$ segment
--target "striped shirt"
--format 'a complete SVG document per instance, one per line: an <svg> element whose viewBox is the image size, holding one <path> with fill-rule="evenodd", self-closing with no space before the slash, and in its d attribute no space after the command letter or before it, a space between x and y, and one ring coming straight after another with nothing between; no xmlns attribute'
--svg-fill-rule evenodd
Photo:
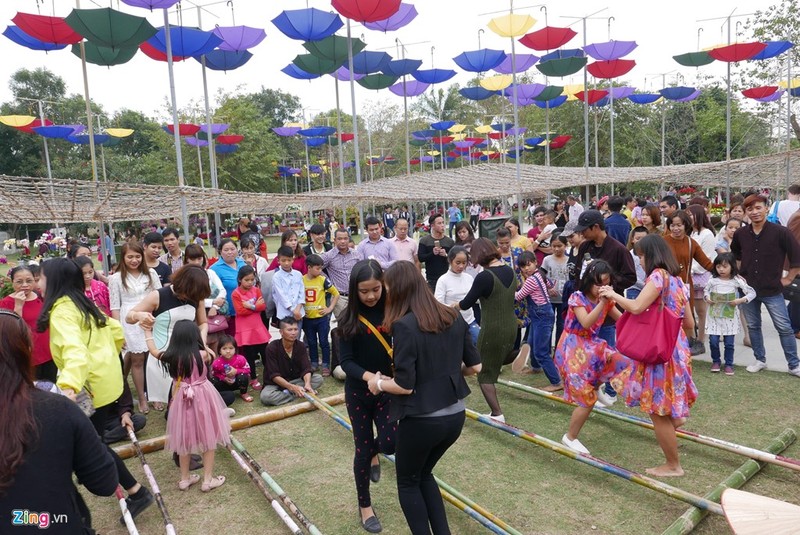
<svg viewBox="0 0 800 535"><path fill-rule="evenodd" d="M341 253L336 247L319 256L323 258L324 266L330 279L341 295L348 295L350 273L357 262L363 259L361 255L356 249L349 249L347 253Z"/></svg>
<svg viewBox="0 0 800 535"><path fill-rule="evenodd" d="M520 289L515 294L516 301L521 301L530 296L534 304L539 305L545 305L551 303L547 292L547 288L553 288L553 283L547 279L537 270L533 275L527 278Z"/></svg>

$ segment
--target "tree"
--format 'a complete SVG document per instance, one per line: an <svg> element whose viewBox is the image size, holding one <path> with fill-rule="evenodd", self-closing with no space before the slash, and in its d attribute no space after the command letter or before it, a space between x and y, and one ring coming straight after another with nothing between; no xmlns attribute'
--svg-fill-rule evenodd
<svg viewBox="0 0 800 535"><path fill-rule="evenodd" d="M461 124L469 124L475 121L474 114L467 103L466 99L459 94L459 84L453 84L444 89L438 88L419 96L417 101L412 104L411 111L419 118L429 123L440 121L455 121Z"/></svg>
<svg viewBox="0 0 800 535"><path fill-rule="evenodd" d="M64 80L47 69L41 67L34 70L20 69L13 74L9 82L9 87L15 99L19 101L24 99L49 101L54 102L61 100L66 94L66 84Z"/></svg>

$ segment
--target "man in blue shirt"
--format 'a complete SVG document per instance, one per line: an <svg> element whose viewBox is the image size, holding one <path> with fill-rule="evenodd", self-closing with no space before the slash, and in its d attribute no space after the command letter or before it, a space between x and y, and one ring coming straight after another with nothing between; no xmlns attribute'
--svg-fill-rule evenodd
<svg viewBox="0 0 800 535"><path fill-rule="evenodd" d="M628 238L631 228L630 221L620 213L624 203L624 199L619 196L611 196L607 202L608 207L611 213L605 220L605 229L607 234L627 247Z"/></svg>
<svg viewBox="0 0 800 535"><path fill-rule="evenodd" d="M462 214L456 203L457 202L451 202L451 207L447 209L448 214L449 226L449 237L452 238L453 236L453 230L457 223L462 220Z"/></svg>
<svg viewBox="0 0 800 535"><path fill-rule="evenodd" d="M280 267L273 277L272 293L276 306L276 315L279 320L289 317L293 318L301 329L304 314L305 294L302 274L298 271L292 269L292 263L294 256L292 249L287 246L281 246L277 253Z"/></svg>

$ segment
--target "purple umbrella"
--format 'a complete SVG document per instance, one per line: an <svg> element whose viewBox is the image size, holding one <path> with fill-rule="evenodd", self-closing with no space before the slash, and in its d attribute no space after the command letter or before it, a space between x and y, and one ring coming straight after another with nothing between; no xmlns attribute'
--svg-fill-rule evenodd
<svg viewBox="0 0 800 535"><path fill-rule="evenodd" d="M639 45L634 41L625 41L609 40L611 41L600 43L596 43L585 46L583 49L589 56L596 60L603 61L610 61L618 59L625 56L634 50Z"/></svg>
<svg viewBox="0 0 800 535"><path fill-rule="evenodd" d="M15 25L8 25L3 34L15 43L33 50L47 51L64 49L68 44L56 44L44 42L29 35Z"/></svg>
<svg viewBox="0 0 800 535"><path fill-rule="evenodd" d="M340 81L345 82L349 81L351 74L347 67L342 66L333 73L329 74ZM360 74L352 74L354 82L362 78L366 75Z"/></svg>
<svg viewBox="0 0 800 535"><path fill-rule="evenodd" d="M265 30L246 26L235 26L231 27L216 27L212 32L224 41L217 47L221 50L236 52L247 50L259 44L266 36Z"/></svg>
<svg viewBox="0 0 800 535"><path fill-rule="evenodd" d="M209 52L204 55L207 67L213 70L224 71L233 70L247 63L253 56L249 51L245 50L235 52L218 49ZM198 57L194 57L197 61L201 61Z"/></svg>
<svg viewBox="0 0 800 535"><path fill-rule="evenodd" d="M661 94L644 93L642 94L633 94L628 96L629 100L637 104L647 104L652 103L661 98Z"/></svg>
<svg viewBox="0 0 800 535"><path fill-rule="evenodd" d="M397 30L409 24L418 14L416 8L411 4L401 3L398 10L393 15L386 19L374 22L368 22L364 23L364 26L372 30L387 32Z"/></svg>
<svg viewBox="0 0 800 535"><path fill-rule="evenodd" d="M271 21L282 33L292 39L307 41L315 41L323 39L333 34L344 25L338 14L324 11L314 8L305 8L307 9L289 10L283 11L279 16Z"/></svg>
<svg viewBox="0 0 800 535"><path fill-rule="evenodd" d="M701 94L701 90L695 90L694 92L687 96L679 99L676 99L677 102L689 102L697 98Z"/></svg>
<svg viewBox="0 0 800 535"><path fill-rule="evenodd" d="M760 102L772 102L777 100L781 98L785 91L783 90L779 90L768 96L761 98L753 99ZM40 128L48 128L46 127L37 127ZM36 130L36 128L33 129Z"/></svg>
<svg viewBox="0 0 800 535"><path fill-rule="evenodd" d="M206 140L202 140L195 137L185 137L184 139L187 144L191 146L198 147L205 147L210 143Z"/></svg>
<svg viewBox="0 0 800 535"><path fill-rule="evenodd" d="M500 50L485 49L464 52L452 59L461 69L470 72L484 72L493 69L502 63L507 57L504 51Z"/></svg>
<svg viewBox="0 0 800 535"><path fill-rule="evenodd" d="M529 69L539 60L539 56L531 54L515 54L516 73L520 73ZM497 66L493 68L494 71L503 74L512 74L512 56L508 55L504 61Z"/></svg>
<svg viewBox="0 0 800 535"><path fill-rule="evenodd" d="M156 9L166 9L170 8L181 0L122 0L122 2L130 6L146 8L151 10Z"/></svg>
<svg viewBox="0 0 800 535"><path fill-rule="evenodd" d="M378 72L383 70L392 59L390 55L385 52L363 51L353 56L353 72L355 73L364 75Z"/></svg>
<svg viewBox="0 0 800 535"><path fill-rule="evenodd" d="M281 72L290 76L296 79L307 80L318 78L323 75L319 74L313 74L302 70L292 63L281 69Z"/></svg>
<svg viewBox="0 0 800 535"><path fill-rule="evenodd" d="M456 75L455 70L445 69L429 69L425 70L418 70L411 75L417 80L425 83L434 84L441 83L450 79Z"/></svg>
<svg viewBox="0 0 800 535"><path fill-rule="evenodd" d="M506 134L510 136L514 136L521 135L527 132L527 127L518 127L516 128L511 128L506 130Z"/></svg>
<svg viewBox="0 0 800 535"><path fill-rule="evenodd" d="M295 135L302 129L299 127L276 127L271 129L278 135L285 137L290 137Z"/></svg>
<svg viewBox="0 0 800 535"><path fill-rule="evenodd" d="M469 141L463 140L465 141L458 141L454 142L455 147L459 149L468 149L472 147L475 143L475 141Z"/></svg>
<svg viewBox="0 0 800 535"><path fill-rule="evenodd" d="M430 163L434 161L434 158L431 156L422 156L420 159L421 161L426 163Z"/></svg>
<svg viewBox="0 0 800 535"><path fill-rule="evenodd" d="M422 64L422 60L406 59L389 61L382 71L386 74L394 76L403 76L411 74L418 69Z"/></svg>
<svg viewBox="0 0 800 535"><path fill-rule="evenodd" d="M430 84L413 80L405 82L399 82L388 88L394 94L398 96L404 96L411 97L418 96L426 91Z"/></svg>
<svg viewBox="0 0 800 535"><path fill-rule="evenodd" d="M609 88L610 95L616 100L624 99L632 95L635 90L636 89L632 87L623 86L619 87L613 87Z"/></svg>
<svg viewBox="0 0 800 535"><path fill-rule="evenodd" d="M516 84L517 93L517 97L521 99L532 99L537 96L545 90L547 86L544 84L533 83L535 84ZM513 85L503 90L504 96L513 96Z"/></svg>
<svg viewBox="0 0 800 535"><path fill-rule="evenodd" d="M220 134L228 129L230 125L223 123L212 123L211 128L211 134L215 136L216 135ZM204 124L200 124L200 131L204 132L204 133L208 134L208 125Z"/></svg>
<svg viewBox="0 0 800 535"><path fill-rule="evenodd" d="M766 41L767 46L763 51L748 59L757 60L769 59L781 54L794 46L790 41Z"/></svg>

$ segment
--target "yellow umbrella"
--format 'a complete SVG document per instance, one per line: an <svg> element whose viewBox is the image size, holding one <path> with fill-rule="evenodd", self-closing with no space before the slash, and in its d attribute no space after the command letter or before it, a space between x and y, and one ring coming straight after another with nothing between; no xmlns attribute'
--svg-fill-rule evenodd
<svg viewBox="0 0 800 535"><path fill-rule="evenodd" d="M466 133L460 133L452 135L454 141L460 141L466 138Z"/></svg>
<svg viewBox="0 0 800 535"><path fill-rule="evenodd" d="M22 127L30 125L37 118L33 116L15 115L8 115L6 116L0 116L0 122L8 126L15 127Z"/></svg>
<svg viewBox="0 0 800 535"><path fill-rule="evenodd" d="M714 45L702 48L701 51L708 51L724 47L729 46L728 43L720 43Z"/></svg>
<svg viewBox="0 0 800 535"><path fill-rule="evenodd" d="M448 131L455 134L460 133L466 128L466 125L460 124L456 124L449 128Z"/></svg>
<svg viewBox="0 0 800 535"><path fill-rule="evenodd" d="M487 90L492 91L498 91L506 88L511 85L513 79L511 75L497 75L489 77L483 79L479 82L482 87Z"/></svg>
<svg viewBox="0 0 800 535"><path fill-rule="evenodd" d="M113 137L118 138L128 137L134 133L134 129L120 128L106 128L105 133Z"/></svg>
<svg viewBox="0 0 800 535"><path fill-rule="evenodd" d="M584 84L566 84L563 89L562 94L567 95L567 101L573 101L577 100L576 94L584 90Z"/></svg>
<svg viewBox="0 0 800 535"><path fill-rule="evenodd" d="M476 131L481 134L487 134L492 132L495 130L489 125L482 125L475 128Z"/></svg>
<svg viewBox="0 0 800 535"><path fill-rule="evenodd" d="M437 156L441 154L439 151L438 151L432 150L434 151L428 151L427 154L431 156Z"/></svg>
<svg viewBox="0 0 800 535"><path fill-rule="evenodd" d="M485 150L480 152L484 155L488 156L496 153L498 151L492 150Z"/></svg>
<svg viewBox="0 0 800 535"><path fill-rule="evenodd" d="M528 15L520 14L510 14L494 18L489 21L487 26L492 31L502 37L518 37L526 34L536 23L537 20Z"/></svg>
<svg viewBox="0 0 800 535"><path fill-rule="evenodd" d="M306 128L306 125L303 123L295 122L291 122L293 123L288 123L283 126L290 127L295 127Z"/></svg>
<svg viewBox="0 0 800 535"><path fill-rule="evenodd" d="M795 78L791 80L791 85L790 89L794 89L795 88L800 87L800 78ZM787 85L786 81L780 81L778 84L780 88L785 89L786 89Z"/></svg>

